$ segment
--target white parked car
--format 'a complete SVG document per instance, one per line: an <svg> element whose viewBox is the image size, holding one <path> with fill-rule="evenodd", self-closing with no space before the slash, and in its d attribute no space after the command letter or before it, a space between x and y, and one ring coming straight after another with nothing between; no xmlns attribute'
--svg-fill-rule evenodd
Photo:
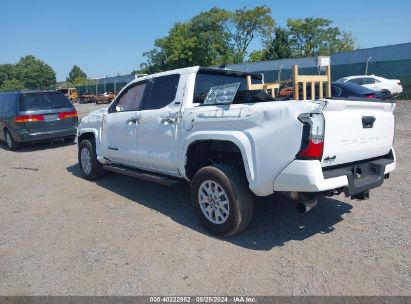
<svg viewBox="0 0 411 304"><path fill-rule="evenodd" d="M289 100L277 101L264 91L247 91L247 75L251 75L253 83L262 83L261 75L249 74L221 69L192 67L140 77L125 86L108 108L97 110L82 118L78 128L78 156L81 172L86 179L93 180L102 177L106 170L165 184L172 184L183 179L191 184L191 198L193 206L200 220L207 230L217 235L226 236L236 234L248 226L253 215L253 195L268 196L276 192L285 194L298 201L297 209L303 213L315 206L320 195L330 196L342 193L356 199L367 199L370 189L381 186L384 180L396 166L395 155L393 147L395 103L383 101L361 102L350 100L293 101Z"/></svg>
<svg viewBox="0 0 411 304"><path fill-rule="evenodd" d="M347 82L356 83L365 87L371 89L375 91L384 91L390 94L395 95L402 93L403 89L400 80L396 79L388 79L381 77L373 75L359 75L357 76L351 76L342 78L336 81L339 82Z"/></svg>

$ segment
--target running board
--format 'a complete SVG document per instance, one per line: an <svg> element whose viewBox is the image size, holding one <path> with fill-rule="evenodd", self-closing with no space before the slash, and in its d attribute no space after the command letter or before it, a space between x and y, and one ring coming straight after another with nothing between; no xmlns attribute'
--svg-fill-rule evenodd
<svg viewBox="0 0 411 304"><path fill-rule="evenodd" d="M179 182L178 180L170 178L166 176L158 174L151 173L144 171L119 165L115 165L111 164L109 165L105 165L102 167L106 170L114 172L141 179L149 181L158 183L164 185L170 186L178 184Z"/></svg>

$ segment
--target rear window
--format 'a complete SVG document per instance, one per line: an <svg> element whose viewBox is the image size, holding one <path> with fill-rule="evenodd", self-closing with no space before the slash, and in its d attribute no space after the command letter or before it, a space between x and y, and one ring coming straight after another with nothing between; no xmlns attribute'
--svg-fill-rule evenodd
<svg viewBox="0 0 411 304"><path fill-rule="evenodd" d="M19 103L19 111L29 111L44 110L62 108L71 108L72 106L71 102L60 92L49 92L45 93L34 93L24 94Z"/></svg>
<svg viewBox="0 0 411 304"><path fill-rule="evenodd" d="M239 76L233 75L198 73L196 76L196 80L195 85L193 102L202 104L204 101L211 87L219 86L229 84L240 82L240 86L237 92L243 92L247 91L247 85L246 76L244 75ZM259 79L252 78L252 84L258 84L263 82Z"/></svg>

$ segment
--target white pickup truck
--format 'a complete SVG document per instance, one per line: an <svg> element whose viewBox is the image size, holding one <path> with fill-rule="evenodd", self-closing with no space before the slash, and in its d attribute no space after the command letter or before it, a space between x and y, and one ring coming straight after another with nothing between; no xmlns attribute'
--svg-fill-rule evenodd
<svg viewBox="0 0 411 304"><path fill-rule="evenodd" d="M233 235L247 227L253 216L253 196L267 196L276 192L285 193L297 201L297 210L306 212L316 205L319 195L331 196L342 193L355 199L367 199L370 189L380 186L396 165L393 143L394 135L394 102L385 102L329 99L309 101L276 100L264 91L248 91L246 77L250 75L253 83L262 83L261 75L250 74L222 69L191 67L137 78L126 86L108 108L97 110L82 118L78 128L78 157L81 171L85 178L92 180L102 177L106 170L167 184L185 180L191 184L192 204L205 228L212 233L221 236Z"/></svg>

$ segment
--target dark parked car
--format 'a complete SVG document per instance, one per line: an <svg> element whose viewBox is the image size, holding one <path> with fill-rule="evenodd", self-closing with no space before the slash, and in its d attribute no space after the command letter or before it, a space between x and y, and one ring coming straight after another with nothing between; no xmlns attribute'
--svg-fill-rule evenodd
<svg viewBox="0 0 411 304"><path fill-rule="evenodd" d="M377 92L367 88L355 83L345 82L331 82L331 97L335 99L341 98L368 99L387 99L393 96L385 92ZM307 99L311 99L311 85L307 83L306 90L306 95ZM292 88L288 88L281 90L284 92L288 92L287 89L289 89L291 93L288 94L288 99L293 99ZM299 89L299 97L301 101L303 98L302 87L300 84ZM315 90L316 98L319 98L319 92L318 85L316 85ZM324 85L323 91L324 93L324 97L326 97L325 94L326 90Z"/></svg>
<svg viewBox="0 0 411 304"><path fill-rule="evenodd" d="M5 141L10 150L14 150L18 148L21 143L43 141L58 139L63 139L66 141L71 142L75 140L77 130L78 118L77 112L72 104L63 93L56 91L18 91L20 92L0 93L0 140Z"/></svg>
<svg viewBox="0 0 411 304"><path fill-rule="evenodd" d="M377 92L365 87L355 83L345 82L332 82L331 87L332 98L340 97L345 98L355 97L373 99L371 98L380 99L387 99L391 97L391 95L384 92Z"/></svg>

